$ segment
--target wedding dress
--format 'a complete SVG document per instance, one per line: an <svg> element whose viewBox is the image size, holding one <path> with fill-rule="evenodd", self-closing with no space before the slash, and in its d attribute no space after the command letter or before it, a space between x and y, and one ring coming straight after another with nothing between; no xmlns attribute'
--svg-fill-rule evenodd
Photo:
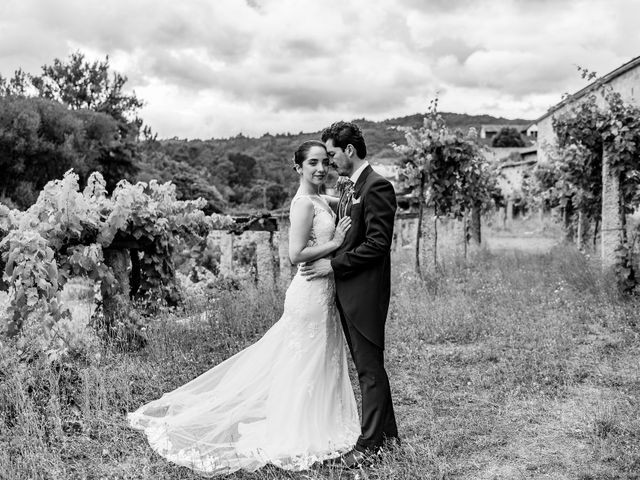
<svg viewBox="0 0 640 480"><path fill-rule="evenodd" d="M357 408L348 374L345 341L335 302L335 284L332 276L308 281L297 272L286 293L283 316L257 342L186 384L127 415L131 427L144 431L152 448L171 462L188 467L206 476L225 474L241 469L253 471L269 463L290 471L307 469L315 462L336 457L352 448L361 432ZM309 245L321 244L331 239L335 228L335 216L324 200L317 196L305 196L313 202L314 215ZM291 203L303 197L298 194Z"/></svg>

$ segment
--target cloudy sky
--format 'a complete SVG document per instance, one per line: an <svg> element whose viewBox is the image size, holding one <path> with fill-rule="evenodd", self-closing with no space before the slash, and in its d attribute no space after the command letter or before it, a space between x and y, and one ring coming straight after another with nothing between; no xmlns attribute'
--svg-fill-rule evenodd
<svg viewBox="0 0 640 480"><path fill-rule="evenodd" d="M0 0L0 73L7 78L18 68L38 74L40 67L79 49L93 60L110 56L112 68L129 77L128 85L146 104L140 115L161 137L204 138L289 132L316 131L335 120L361 118L379 120L425 111L429 100L439 94L441 111L534 119L559 100L563 92L573 92L586 84L575 69L577 64L602 75L640 54L640 2L631 0L99 0Z"/></svg>

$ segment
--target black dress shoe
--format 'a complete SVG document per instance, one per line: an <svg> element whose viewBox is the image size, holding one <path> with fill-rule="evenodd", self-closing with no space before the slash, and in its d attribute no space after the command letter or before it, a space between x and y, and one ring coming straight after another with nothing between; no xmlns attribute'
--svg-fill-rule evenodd
<svg viewBox="0 0 640 480"><path fill-rule="evenodd" d="M353 469L361 468L365 466L370 466L373 462L372 455L368 455L368 454L358 450L352 449L331 462L331 465L338 466L342 468Z"/></svg>
<svg viewBox="0 0 640 480"><path fill-rule="evenodd" d="M391 436L393 437L385 437L383 443L383 447L386 449L392 449L397 448L401 446L401 442L400 438L396 436Z"/></svg>

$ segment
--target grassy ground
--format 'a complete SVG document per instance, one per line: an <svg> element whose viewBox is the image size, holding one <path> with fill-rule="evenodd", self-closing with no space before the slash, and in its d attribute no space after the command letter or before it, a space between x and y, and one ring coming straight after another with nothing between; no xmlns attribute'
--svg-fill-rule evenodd
<svg viewBox="0 0 640 480"><path fill-rule="evenodd" d="M458 261L445 265L440 277L421 282L411 271L411 251L397 252L394 264L393 296L388 325L387 361L403 445L386 453L379 465L356 473L320 468L292 475L269 467L254 474L236 474L231 479L349 479L353 478L388 479L640 479L640 340L639 301L620 301L583 256L568 247L555 247L549 252L512 250L498 242L495 250L478 252L466 263ZM142 352L128 353L106 348L84 360L53 368L37 358L26 364L10 346L4 345L0 354L0 479L186 479L201 478L186 469L169 464L149 449L140 433L127 429L123 414L190 379L255 341L280 316L283 292L248 290L222 295L215 303L192 303L189 315L202 321L177 322L167 313L149 329L150 343Z"/></svg>

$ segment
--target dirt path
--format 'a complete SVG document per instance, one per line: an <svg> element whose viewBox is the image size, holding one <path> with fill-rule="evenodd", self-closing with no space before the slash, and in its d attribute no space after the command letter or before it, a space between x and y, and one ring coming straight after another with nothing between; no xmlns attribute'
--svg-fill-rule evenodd
<svg viewBox="0 0 640 480"><path fill-rule="evenodd" d="M530 253L546 253L550 251L552 247L558 243L558 239L546 237L528 236L517 236L513 237L499 236L490 236L485 240L490 251L495 252L503 250L515 250Z"/></svg>

